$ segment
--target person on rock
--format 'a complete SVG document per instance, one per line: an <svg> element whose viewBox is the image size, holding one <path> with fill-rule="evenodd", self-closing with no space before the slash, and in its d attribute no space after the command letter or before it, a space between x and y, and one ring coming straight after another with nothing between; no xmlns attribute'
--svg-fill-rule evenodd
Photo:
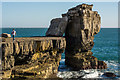
<svg viewBox="0 0 120 80"><path fill-rule="evenodd" d="M16 31L15 32L14 28L11 34L13 35L13 42L15 39Z"/></svg>

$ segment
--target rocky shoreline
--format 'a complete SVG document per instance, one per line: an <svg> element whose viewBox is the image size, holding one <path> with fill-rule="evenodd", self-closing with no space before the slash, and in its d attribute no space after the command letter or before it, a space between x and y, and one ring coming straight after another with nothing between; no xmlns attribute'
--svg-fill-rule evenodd
<svg viewBox="0 0 120 80"><path fill-rule="evenodd" d="M64 50L66 45L65 38L59 37L58 38L52 37L46 37L42 38L42 37L37 38L33 37L35 38L30 37L32 38L16 38L16 42L15 40L13 43L12 38L3 38L2 47L2 78L8 78L13 77L11 78L19 77L23 77L30 78L34 77L41 78L46 78L53 74L57 73L60 60L61 60L61 52L62 54Z"/></svg>
<svg viewBox="0 0 120 80"><path fill-rule="evenodd" d="M62 54L65 50L65 64L72 67L75 70L94 69L105 69L107 68L107 64L103 61L99 61L96 57L92 56L91 48L92 49L94 45L93 39L94 41L94 35L96 35L100 30L101 18L97 11L92 11L92 9L93 5L83 4L82 4L68 10L68 12L64 14L62 14L62 18L58 18L51 20L51 23L49 28L47 32L46 33L46 37L32 37L18 38L14 41L10 38L1 38L2 42L1 43L2 63L2 78L26 78L24 79L37 78L39 79L56 77L52 74L57 74L60 60L61 60L61 52ZM64 32L65 33L65 37L63 37Z"/></svg>

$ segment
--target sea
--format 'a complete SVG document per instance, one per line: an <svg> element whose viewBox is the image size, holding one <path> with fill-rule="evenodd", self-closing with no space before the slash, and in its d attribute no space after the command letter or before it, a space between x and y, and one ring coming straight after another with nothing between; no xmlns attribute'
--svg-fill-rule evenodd
<svg viewBox="0 0 120 80"><path fill-rule="evenodd" d="M58 70L58 72L57 76L61 78L80 78L78 77L85 78L109 78L102 75L106 72L111 72L117 75L116 79L120 79L120 60L119 56L120 52L119 47L120 49L119 45L120 47L119 40L119 33L120 29L118 28L101 28L100 32L93 37L95 37L94 40L94 47L92 48L93 56L97 57L99 61L100 60L105 61L107 64L108 68L106 69L98 70L100 69L90 69L86 70L72 71L70 66L65 65L65 53L62 53L62 55L60 63ZM16 33L16 37L24 37L41 36L45 36L45 34L48 28L14 28L17 34ZM1 33L6 33L11 34L13 28L2 28L1 31L2 29ZM111 77L110 79L112 79Z"/></svg>

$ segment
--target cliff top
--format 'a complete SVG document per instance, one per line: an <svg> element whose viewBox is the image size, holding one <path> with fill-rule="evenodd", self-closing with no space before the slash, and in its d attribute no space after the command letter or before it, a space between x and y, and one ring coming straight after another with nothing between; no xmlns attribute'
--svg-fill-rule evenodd
<svg viewBox="0 0 120 80"><path fill-rule="evenodd" d="M63 37L19 37L15 38L15 41L24 41L37 40L35 41L40 40L55 40L66 39ZM0 41L5 42L13 42L13 38L6 38L2 37L1 39L0 37Z"/></svg>
<svg viewBox="0 0 120 80"><path fill-rule="evenodd" d="M88 9L92 11L93 5L93 4L90 5L86 4L81 4L79 5L68 10L68 11L73 10L79 10L84 9Z"/></svg>

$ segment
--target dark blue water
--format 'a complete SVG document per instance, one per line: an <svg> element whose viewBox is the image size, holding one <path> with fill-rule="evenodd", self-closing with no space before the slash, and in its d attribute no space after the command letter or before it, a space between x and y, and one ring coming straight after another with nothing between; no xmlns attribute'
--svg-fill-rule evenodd
<svg viewBox="0 0 120 80"><path fill-rule="evenodd" d="M95 54L92 54L98 58L98 59L103 60L113 60L118 61L118 29L116 28L102 28L100 32L96 35L95 34L95 39L94 40L95 44L92 50L92 52Z"/></svg>
<svg viewBox="0 0 120 80"><path fill-rule="evenodd" d="M16 34L17 32L16 37L25 37L38 36L45 36L45 32L46 32L48 28L14 28L16 32ZM3 28L2 31L2 33L7 33L11 34L11 33L13 29L13 28Z"/></svg>
<svg viewBox="0 0 120 80"><path fill-rule="evenodd" d="M98 34L96 36L95 34L94 42L95 42L94 46L92 50L93 54L93 56L97 57L100 60L104 60L108 65L108 69L112 71L112 70L114 71L116 70L117 72L118 68L118 56L119 58L118 53L118 49L119 51L118 46L118 28L102 28ZM16 37L24 37L39 36L45 36L45 34L47 30L47 28L15 28L15 29L17 33ZM3 28L2 31L2 33L9 33L9 35L12 31L12 28ZM63 52L62 56L62 60L60 64L60 66L65 67L66 67L64 63L65 58L65 54Z"/></svg>

